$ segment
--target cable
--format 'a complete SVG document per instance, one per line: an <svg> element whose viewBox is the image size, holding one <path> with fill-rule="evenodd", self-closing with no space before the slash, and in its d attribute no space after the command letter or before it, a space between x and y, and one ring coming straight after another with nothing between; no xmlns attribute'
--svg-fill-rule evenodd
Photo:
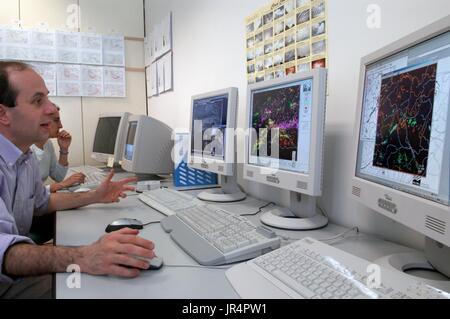
<svg viewBox="0 0 450 319"><path fill-rule="evenodd" d="M217 269L228 269L232 267L232 265L228 266L212 266L194 265L170 265L166 264L163 266L167 267L180 268L200 268Z"/></svg>
<svg viewBox="0 0 450 319"><path fill-rule="evenodd" d="M254 213L241 214L238 216L253 216L258 214L263 211L262 210L262 209L268 207L270 205L277 205L273 202L270 202L266 204L260 207L259 207L258 211Z"/></svg>
<svg viewBox="0 0 450 319"><path fill-rule="evenodd" d="M355 226L333 237L329 238L322 239L318 239L319 241L326 242L335 240L341 238L345 237L346 234L350 232L355 231L357 235L358 233L359 235L359 228Z"/></svg>
<svg viewBox="0 0 450 319"><path fill-rule="evenodd" d="M328 218L328 216L324 210L318 205L316 205L316 206L325 217Z"/></svg>
<svg viewBox="0 0 450 319"><path fill-rule="evenodd" d="M151 221L153 222L148 222L148 223L141 225L144 227L148 226L148 225L160 223L162 221Z"/></svg>

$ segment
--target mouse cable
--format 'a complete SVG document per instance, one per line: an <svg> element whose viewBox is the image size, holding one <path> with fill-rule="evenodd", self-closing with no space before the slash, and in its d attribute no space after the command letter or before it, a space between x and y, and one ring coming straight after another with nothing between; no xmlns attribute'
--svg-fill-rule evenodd
<svg viewBox="0 0 450 319"><path fill-rule="evenodd" d="M277 205L273 202L269 202L262 206L257 209L259 210L254 213L251 213L241 214L238 216L253 216L258 214L262 212L262 209L268 207L270 205Z"/></svg>
<svg viewBox="0 0 450 319"><path fill-rule="evenodd" d="M141 225L144 227L152 224L157 224L161 222L162 221L151 221L153 222L149 222Z"/></svg>

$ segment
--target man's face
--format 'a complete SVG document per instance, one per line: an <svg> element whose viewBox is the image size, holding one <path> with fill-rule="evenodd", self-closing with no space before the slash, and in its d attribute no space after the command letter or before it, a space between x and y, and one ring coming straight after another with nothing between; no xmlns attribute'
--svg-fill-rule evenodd
<svg viewBox="0 0 450 319"><path fill-rule="evenodd" d="M56 111L52 117L52 119L50 123L50 132L49 137L51 138L55 138L58 136L59 130L63 127L61 122L60 117L59 111Z"/></svg>
<svg viewBox="0 0 450 319"><path fill-rule="evenodd" d="M50 130L50 125L53 116L57 111L56 107L48 100L48 90L42 78L33 70L28 69L21 71L10 71L9 76L10 82L12 86L17 92L16 106L12 108L7 108L8 117L10 121L9 132L12 137L14 144L23 150L29 148L32 144L45 142L49 138Z"/></svg>

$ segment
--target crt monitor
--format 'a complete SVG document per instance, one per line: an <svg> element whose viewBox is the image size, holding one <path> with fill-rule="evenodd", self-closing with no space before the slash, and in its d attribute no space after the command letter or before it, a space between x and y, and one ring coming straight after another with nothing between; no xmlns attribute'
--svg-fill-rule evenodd
<svg viewBox="0 0 450 319"><path fill-rule="evenodd" d="M126 132L124 140L125 144L122 156L122 167L125 171L132 172L144 179L159 179L156 175L161 174L165 175L173 172L173 163L171 159L171 152L173 147L172 134L172 129L164 123L154 118L143 115L131 115L128 119L126 127Z"/></svg>
<svg viewBox="0 0 450 319"><path fill-rule="evenodd" d="M450 114L449 110L450 80L450 15L362 59L361 65L360 84L357 108L354 174L352 181L352 197L368 207L427 236L425 251L430 262L440 271L450 277L450 210L449 206L450 190L449 164L450 160Z"/></svg>
<svg viewBox="0 0 450 319"><path fill-rule="evenodd" d="M316 212L316 197L321 195L322 175L323 136L325 115L326 83L327 70L322 68L283 77L250 85L248 89L247 110L247 129L248 135L245 147L246 158L244 166L244 178L253 181L290 191L290 207L269 211L261 217L261 221L268 225L280 228L304 230L324 227L328 221L326 217Z"/></svg>
<svg viewBox="0 0 450 319"><path fill-rule="evenodd" d="M118 163L120 161L123 151L125 130L130 113L125 112L123 113L104 113L99 115L97 126L94 139L91 157L95 160L102 163L107 163L112 158L114 159L114 163Z"/></svg>
<svg viewBox="0 0 450 319"><path fill-rule="evenodd" d="M188 165L193 168L199 169L219 174L221 181L221 188L203 192L198 195L198 199L221 202L242 200L246 197L237 184L236 175L236 167L235 136L237 105L238 92L237 88L227 88L220 90L206 93L193 96L191 102L191 111L190 130L191 136L188 157Z"/></svg>

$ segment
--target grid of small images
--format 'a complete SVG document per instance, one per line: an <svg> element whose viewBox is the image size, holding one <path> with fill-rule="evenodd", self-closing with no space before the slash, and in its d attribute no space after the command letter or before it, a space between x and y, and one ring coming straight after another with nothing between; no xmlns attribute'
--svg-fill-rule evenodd
<svg viewBox="0 0 450 319"><path fill-rule="evenodd" d="M327 33L326 22L327 18L326 11L327 5L326 0L276 0L245 20L246 30L247 74L249 84L262 81L285 76L290 74L309 70L313 68L328 67L327 50Z"/></svg>

